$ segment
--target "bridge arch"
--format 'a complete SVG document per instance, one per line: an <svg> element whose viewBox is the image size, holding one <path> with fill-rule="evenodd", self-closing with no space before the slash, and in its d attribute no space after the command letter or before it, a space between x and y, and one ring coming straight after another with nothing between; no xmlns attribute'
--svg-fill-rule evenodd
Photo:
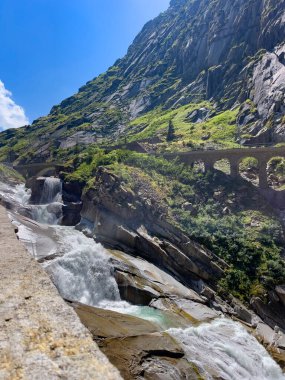
<svg viewBox="0 0 285 380"><path fill-rule="evenodd" d="M246 180L253 183L254 185L258 186L260 182L260 167L259 169L260 164L259 160L255 157L250 155L248 156L242 157L238 162L238 167L239 175Z"/></svg>
<svg viewBox="0 0 285 380"><path fill-rule="evenodd" d="M231 167L230 160L227 158L223 158L216 161L213 166L214 169L221 171L228 175L232 174L231 173Z"/></svg>
<svg viewBox="0 0 285 380"><path fill-rule="evenodd" d="M205 173L206 169L206 165L204 161L202 159L198 159L194 161L193 161L191 165L191 168L192 166L194 172L199 173Z"/></svg>
<svg viewBox="0 0 285 380"><path fill-rule="evenodd" d="M56 170L55 166L52 166L45 168L41 170L37 173L37 177L47 177L54 176L56 174Z"/></svg>
<svg viewBox="0 0 285 380"><path fill-rule="evenodd" d="M270 147L235 148L234 149L214 150L200 150L184 152L173 152L164 154L165 159L178 159L185 164L190 165L199 160L204 162L206 171L212 169L216 162L222 159L228 159L230 163L230 175L235 178L240 178L240 172L239 165L242 160L246 158L251 157L258 160L258 167L259 187L263 189L269 188L267 172L268 162L274 157L279 157L285 158L285 146L274 147Z"/></svg>
<svg viewBox="0 0 285 380"><path fill-rule="evenodd" d="M277 157L273 157L268 161L267 165L268 181L269 188L270 187L275 190L284 190L285 186L285 158L281 156L275 156Z"/></svg>
<svg viewBox="0 0 285 380"><path fill-rule="evenodd" d="M60 164L51 162L49 163L35 163L20 165L16 165L12 167L21 174L27 179L33 177L43 176L56 175L60 166L63 166Z"/></svg>

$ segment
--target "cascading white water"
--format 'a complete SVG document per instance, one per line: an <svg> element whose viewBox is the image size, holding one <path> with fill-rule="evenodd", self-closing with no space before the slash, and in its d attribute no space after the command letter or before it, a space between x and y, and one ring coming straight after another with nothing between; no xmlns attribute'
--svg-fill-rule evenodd
<svg viewBox="0 0 285 380"><path fill-rule="evenodd" d="M54 283L63 297L69 300L78 301L93 306L97 306L102 301L107 299L113 301L120 301L119 291L115 280L111 273L112 269L108 263L108 259L104 253L104 249L100 244L96 244L93 239L88 239L80 232L72 229L58 228L57 231L61 233L60 240L60 249L64 256L55 260L45 267L50 274Z"/></svg>
<svg viewBox="0 0 285 380"><path fill-rule="evenodd" d="M62 256L44 264L59 291L64 298L107 309L133 315L156 322L162 326L164 321L162 313L151 308L135 306L121 300L118 287L112 273L113 269L109 262L108 252L102 246L75 229L71 227L54 226L50 227L57 235L56 246L51 253ZM249 334L240 324L225 318L220 318L211 322L184 329L170 329L166 332L180 343L185 351L186 357L198 370L203 378L209 380L219 379L226 380L285 380L280 368L253 336ZM29 196L22 185L13 190L8 189L9 196L21 205L27 204ZM46 199L51 198L55 200L59 192L47 190ZM32 207L40 209L52 207L54 203ZM39 219L49 223L42 214Z"/></svg>
<svg viewBox="0 0 285 380"><path fill-rule="evenodd" d="M30 190L26 189L25 185L23 184L19 184L15 186L15 187L5 183L0 182L0 193L3 198L4 199L11 202L12 204L22 206L28 205L27 204L30 198L31 194Z"/></svg>
<svg viewBox="0 0 285 380"><path fill-rule="evenodd" d="M16 190L14 194L15 199L22 205L26 205L27 204L29 200L31 195L31 191L26 188L24 184L17 184L15 190Z"/></svg>
<svg viewBox="0 0 285 380"><path fill-rule="evenodd" d="M43 205L31 205L32 217L32 219L42 224L53 225L57 225L59 222L61 218L62 214L62 204L58 202L55 202L55 203Z"/></svg>
<svg viewBox="0 0 285 380"><path fill-rule="evenodd" d="M51 177L52 178L47 177L45 180L41 197L39 205L33 205L29 204L29 200L31 195L31 191L27 189L24 184L17 185L13 187L7 184L0 183L0 193L4 198L15 205L22 206L28 206L31 212L32 219L40 223L45 224L54 225L58 224L61 218L62 214L62 183L60 179Z"/></svg>
<svg viewBox="0 0 285 380"><path fill-rule="evenodd" d="M227 380L285 380L285 377L280 368L270 356L265 349L253 336L248 333L242 325L227 318L220 318L208 323L202 324L197 327L190 327L186 329L169 329L167 332L183 345L187 359L196 366L203 377L208 380L220 379Z"/></svg>
<svg viewBox="0 0 285 380"><path fill-rule="evenodd" d="M51 177L47 177L44 182L43 191L41 196L40 205L32 205L32 215L33 219L43 224L48 224L53 225L58 224L61 218L62 214L62 183L60 179Z"/></svg>
<svg viewBox="0 0 285 380"><path fill-rule="evenodd" d="M61 202L62 200L62 183L60 179L52 177L47 177L44 182L43 191L41 197L40 205L41 204L48 204L56 202Z"/></svg>
<svg viewBox="0 0 285 380"><path fill-rule="evenodd" d="M63 298L73 301L77 301L92 306L119 312L143 318L167 327L167 322L163 313L152 308L132 305L127 302L121 300L117 283L113 275L113 268L109 262L109 257L108 253L101 244L96 244L92 238L88 238L81 232L69 227L61 227L57 226L56 231L59 237L58 246L58 253L63 256L45 264L46 269Z"/></svg>

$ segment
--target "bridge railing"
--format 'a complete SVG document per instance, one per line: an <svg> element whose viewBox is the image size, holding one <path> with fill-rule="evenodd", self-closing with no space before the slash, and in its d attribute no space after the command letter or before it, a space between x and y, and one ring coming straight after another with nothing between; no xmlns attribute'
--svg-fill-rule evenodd
<svg viewBox="0 0 285 380"><path fill-rule="evenodd" d="M265 144L264 143L262 144L246 144L237 146L232 148L226 147L219 147L218 149L214 147L203 147L190 150L190 149L186 151L181 151L184 152L190 153L201 152L215 151L232 150L241 150L246 149L270 148L270 147L274 148L281 148L283 147L285 150L285 144L284 146L277 146L273 144L269 143ZM175 151L174 152L168 151L170 152L163 152L168 154L175 153L179 153Z"/></svg>

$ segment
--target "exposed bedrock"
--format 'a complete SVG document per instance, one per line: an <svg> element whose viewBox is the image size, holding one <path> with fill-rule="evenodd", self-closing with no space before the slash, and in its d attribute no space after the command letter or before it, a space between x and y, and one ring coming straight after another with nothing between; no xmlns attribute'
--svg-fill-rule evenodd
<svg viewBox="0 0 285 380"><path fill-rule="evenodd" d="M93 188L81 195L81 187L76 184L63 183L63 199L66 204L80 205L73 208L73 215L68 221L72 224L81 218L81 222L77 227L109 248L110 262L119 290L121 299L136 305L150 306L165 315L170 322L170 326L184 327L190 324L195 325L212 320L224 315L242 322L272 352L274 357L283 365L285 361L284 338L282 331L274 331L276 325L285 330L284 320L283 287L278 288L273 296L274 300L269 307L263 304L261 300L255 299L252 305L254 312L232 297L226 301L221 299L215 290L215 283L223 274L227 267L225 263L206 249L194 242L175 226L164 207L148 189L144 189L137 195L125 186L119 178L104 168L100 168L95 179ZM119 352L121 345L121 336L106 335L109 328L100 312L80 307L81 318L86 326L92 329L93 336L98 340L114 364L131 359L133 354L143 358L150 353L142 345L142 351L138 354L135 346L124 359L125 352ZM162 372L165 377L166 368L170 368L169 358L172 354L167 353L166 364L164 355L157 355L152 353L146 363L142 360L140 368L146 367L151 374L158 366L164 368ZM155 331L141 332L142 338L126 335L128 347L132 347L134 341L149 340L149 334L158 334L163 348L165 341L156 325ZM134 376L133 369L128 366L126 376ZM180 368L182 357L175 364L174 368ZM154 352L160 352L160 348L154 348ZM121 330L114 327L115 331Z"/></svg>
<svg viewBox="0 0 285 380"><path fill-rule="evenodd" d="M81 195L82 189L78 183L63 183L63 224L73 225L80 221L77 227L110 249L112 265L114 269L114 275L119 287L121 298L136 305L149 305L162 310L174 310L177 315L179 309L185 311L195 308L203 315L203 303L213 310L239 319L252 326L257 327L256 314L248 310L235 299L224 301L215 293L215 282L222 276L228 265L207 249L189 239L182 231L175 227L163 205L155 199L154 195L143 189L141 193L136 195L131 190L126 188L118 177L104 168L100 168L95 179L94 187ZM277 325L285 331L284 318L284 291L282 287L278 287L271 295L274 299L269 306L263 304L261 300L254 300L252 306L256 313L273 329ZM40 189L43 185L43 181L40 177L32 187L33 193L32 198L40 197ZM175 281L171 286L170 276L178 279L184 286ZM172 276L162 275L160 269L167 272ZM30 213L28 209L23 211L25 215ZM136 257L144 259L136 263ZM191 315L192 320L197 318ZM199 316L196 321L201 321Z"/></svg>
<svg viewBox="0 0 285 380"><path fill-rule="evenodd" d="M285 356L282 344L283 334L277 337L274 331L276 324L284 331L285 327L280 315L284 315L284 308L277 295L276 304L252 306L255 312L247 308L234 298L230 299L226 302L221 299L213 289L213 283L223 275L226 264L210 252L190 239L180 230L173 225L169 219L166 210L153 199L142 194L136 195L130 190L125 187L115 175L102 168L97 175L94 188L86 192L82 198L83 203L81 223L78 227L101 242L106 246L126 252L134 256L138 256L166 271L187 286L197 291L196 296L178 295L172 288L172 293L160 287L164 281L156 282L154 277L150 280L141 275L140 271L122 261L122 255L117 261L115 257L112 262L122 299L138 304L151 306L164 311L169 310L180 316L188 315L189 320L196 323L217 317L221 313L228 315L241 321L251 328L260 341L273 352L282 365ZM274 339L279 342L273 344Z"/></svg>
<svg viewBox="0 0 285 380"><path fill-rule="evenodd" d="M79 184L75 183L70 183L62 182L62 203L63 201L62 210L62 215L61 224L68 226L73 226L80 222L80 213L82 208L82 204L81 199L82 188ZM40 204L42 200L42 196L44 189L44 185L47 177L32 177L27 181L26 186L31 189L31 196L29 202L31 204ZM29 216L28 206L26 216Z"/></svg>
<svg viewBox="0 0 285 380"><path fill-rule="evenodd" d="M257 63L253 62L249 63L244 72L253 73L247 84L249 97L252 102L245 103L241 108L238 120L240 126L244 127L244 133L254 136L246 140L247 143L273 143L284 142L285 138L285 124L284 120L285 108L285 62L284 58L285 54L285 44L283 43L275 48L272 52L266 52Z"/></svg>
<svg viewBox="0 0 285 380"><path fill-rule="evenodd" d="M102 168L97 175L94 188L86 192L82 197L83 205L81 214L82 220L78 228L89 229L89 233L96 236L96 240L112 248L117 248L144 258L162 268L178 278L184 283L191 285L200 279L210 282L221 277L227 265L212 253L190 239L180 230L174 226L172 221L168 218L166 209L150 196L135 195L132 191L125 188L119 178Z"/></svg>
<svg viewBox="0 0 285 380"><path fill-rule="evenodd" d="M84 325L87 326L103 352L107 355L109 359L120 371L124 379L153 379L162 380L169 379L173 380L177 379L189 379L194 380L199 379L199 373L193 364L186 360L184 351L180 344L171 336L164 332L162 332L160 327L151 322L143 320L139 318L83 305L76 303L72 304ZM183 327L182 318L178 319L173 314L172 326Z"/></svg>
<svg viewBox="0 0 285 380"><path fill-rule="evenodd" d="M73 310L65 304L47 274L25 249L14 233L10 220L4 208L0 206L0 235L1 239L0 252L0 322L0 379L68 379L72 380L83 379L121 379L119 373L99 350L92 340L91 334L80 322Z"/></svg>

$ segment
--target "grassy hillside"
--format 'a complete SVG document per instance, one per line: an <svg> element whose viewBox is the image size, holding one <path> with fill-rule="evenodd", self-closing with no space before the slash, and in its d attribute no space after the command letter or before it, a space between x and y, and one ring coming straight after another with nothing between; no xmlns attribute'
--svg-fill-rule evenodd
<svg viewBox="0 0 285 380"><path fill-rule="evenodd" d="M88 150L88 147L112 145L128 142L139 141L156 137L161 141L154 148L159 151L193 149L204 147L213 147L218 148L239 146L236 142L237 132L236 120L238 109L218 112L210 102L202 102L197 104L192 103L173 110L165 110L158 108L126 124L122 133L116 136L94 137L92 127L83 120L72 123L69 116L59 115L53 121L46 124L45 118L40 118L35 125L15 130L10 130L0 134L0 161L13 161L20 162L43 161L58 159L65 159L79 151ZM208 113L203 119L193 122L188 116L201 109ZM166 141L170 120L174 125L174 135L172 141ZM83 143L75 134L82 133L86 135L87 141ZM111 109L108 114L110 118L106 123L112 123L112 118L115 111ZM65 143L69 137L71 142L68 147Z"/></svg>
<svg viewBox="0 0 285 380"><path fill-rule="evenodd" d="M87 189L93 186L97 168L102 165L121 178L125 187L138 194L144 186L155 196L155 203L164 205L168 212L167 218L174 224L194 239L207 247L230 264L230 268L219 284L221 289L226 292L230 292L242 299L248 300L252 295L257 295L266 299L267 291L274 288L278 284L285 283L285 264L281 257L284 247L283 229L280 223L258 192L255 187L242 180L234 181L221 172L215 171L205 174L175 162L170 162L160 158L121 150L113 151L107 154L98 149L80 154L75 161L76 171L64 174L67 181L80 181Z"/></svg>
<svg viewBox="0 0 285 380"><path fill-rule="evenodd" d="M174 128L174 134L173 141L169 141L163 146L168 150L173 150L178 149L199 147L203 146L222 147L236 147L237 129L236 120L238 112L238 108L233 110L221 111L216 111L213 105L208 102L202 102L197 104L193 103L180 107L174 110L167 110L157 109L146 114L136 119L130 123L124 134L127 138L127 141L136 141L156 136L161 138L164 143L166 139L170 120L173 124ZM203 119L193 122L189 117L200 110L204 110L208 115Z"/></svg>
<svg viewBox="0 0 285 380"><path fill-rule="evenodd" d="M24 182L24 179L18 172L7 166L2 164L0 164L0 181L1 181L5 183L17 183Z"/></svg>

